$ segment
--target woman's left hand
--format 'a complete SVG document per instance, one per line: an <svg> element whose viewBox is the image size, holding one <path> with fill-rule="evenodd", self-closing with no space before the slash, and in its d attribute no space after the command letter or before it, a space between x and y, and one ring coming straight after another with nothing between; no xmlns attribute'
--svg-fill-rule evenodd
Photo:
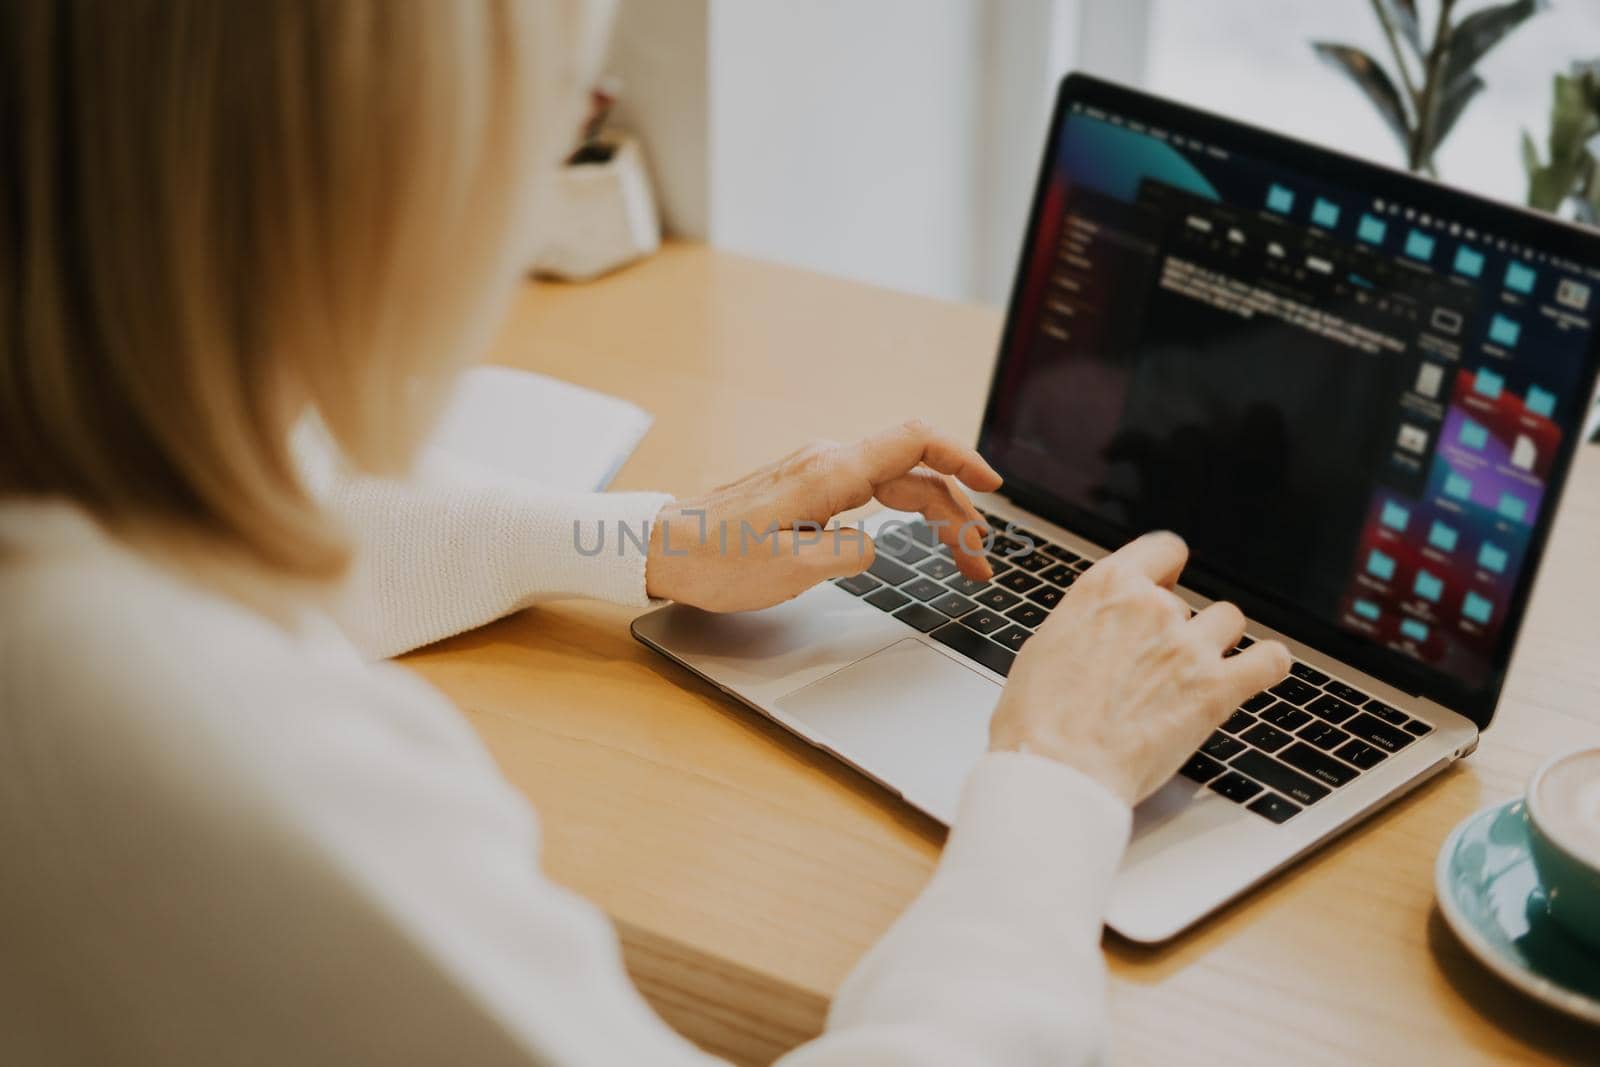
<svg viewBox="0 0 1600 1067"><path fill-rule="evenodd" d="M987 526L961 487L993 492L1002 478L972 449L916 419L851 445L817 441L739 480L694 499L675 501L662 509L652 529L647 568L648 594L714 611L754 610L780 603L827 579L859 573L872 564L876 551L871 539L858 529L825 529L838 514L876 499L889 508L923 514L946 545L962 575L982 580L993 576L983 551Z"/></svg>

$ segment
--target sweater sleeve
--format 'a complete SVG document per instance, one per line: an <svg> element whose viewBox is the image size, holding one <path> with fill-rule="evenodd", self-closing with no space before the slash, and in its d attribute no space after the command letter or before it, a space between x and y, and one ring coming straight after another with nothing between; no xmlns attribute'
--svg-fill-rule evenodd
<svg viewBox="0 0 1600 1067"><path fill-rule="evenodd" d="M992 753L983 758L970 777L939 867L921 896L852 972L834 999L825 1035L782 1060L782 1067L947 1067L1085 1064L1102 1060L1106 1011L1100 933L1110 887L1131 832L1131 811L1098 783L1061 764L1028 754Z"/></svg>
<svg viewBox="0 0 1600 1067"><path fill-rule="evenodd" d="M350 532L357 548L354 563L334 610L344 630L364 653L375 658L393 656L476 627L547 598L586 597L630 605L647 605L646 567L650 525L670 496L656 493L546 493L522 480L434 455L412 477L402 480L356 476L342 470L318 430L309 428L297 436L296 456L310 490Z"/></svg>
<svg viewBox="0 0 1600 1067"><path fill-rule="evenodd" d="M629 980L612 926L596 908L550 882L539 869L537 824L465 733L451 756L437 750L414 762L406 742L367 736L347 722L341 729L304 725L285 756L299 825L310 827L325 860L394 924L393 932L480 1013L483 1023L455 1036L473 1049L507 1037L533 1062L578 1067L622 1064L705 1067L721 1062L695 1048L660 1020ZM1102 788L1065 767L1031 756L991 755L972 774L944 857L926 890L839 990L824 1035L787 1055L780 1067L1061 1067L1098 1061L1104 1029L1103 965L1098 943L1106 892L1127 836L1130 814ZM390 959L405 952L368 948L359 955ZM433 1032L419 1019L418 1042ZM310 745L318 758L295 755Z"/></svg>

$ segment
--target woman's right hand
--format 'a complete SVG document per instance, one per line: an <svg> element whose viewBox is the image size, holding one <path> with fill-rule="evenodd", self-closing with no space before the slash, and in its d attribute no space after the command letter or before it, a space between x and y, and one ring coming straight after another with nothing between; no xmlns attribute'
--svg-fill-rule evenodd
<svg viewBox="0 0 1600 1067"><path fill-rule="evenodd" d="M1163 532L1144 535L1089 568L1023 649L1014 665L990 726L991 751L1021 750L1060 761L1096 779L1131 806L1160 787L1240 702L1282 679L1292 663L1287 649L1277 641L1258 642L1236 656L1224 656L1241 638L1246 620L1235 605L1218 602L1193 615L1172 589L1187 560L1187 547L1177 535Z"/></svg>

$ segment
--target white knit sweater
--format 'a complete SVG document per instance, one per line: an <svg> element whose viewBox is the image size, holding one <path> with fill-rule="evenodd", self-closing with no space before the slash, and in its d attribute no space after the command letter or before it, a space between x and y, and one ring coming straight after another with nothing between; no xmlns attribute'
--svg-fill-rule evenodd
<svg viewBox="0 0 1600 1067"><path fill-rule="evenodd" d="M449 702L404 669L373 660L483 623L546 597L582 595L644 605L644 561L636 554L583 557L572 550L572 521L649 519L665 499L650 493L551 497L485 478L411 485L325 480L319 489L360 535L363 548L342 623L310 610L291 628L133 553L69 505L11 502L0 508L0 1060L29 1065L703 1065L712 1061L665 1026L630 985L606 917L540 872L538 821ZM974 770L938 871L922 895L837 992L824 1036L784 1058L784 1065L1058 1065L1098 1059L1104 1024L1100 915L1129 830L1129 811L1089 779L1038 757L990 754Z"/></svg>

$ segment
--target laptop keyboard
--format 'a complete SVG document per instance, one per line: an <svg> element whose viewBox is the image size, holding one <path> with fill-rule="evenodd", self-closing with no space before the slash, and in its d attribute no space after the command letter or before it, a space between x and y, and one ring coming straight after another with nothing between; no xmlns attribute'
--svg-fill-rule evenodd
<svg viewBox="0 0 1600 1067"><path fill-rule="evenodd" d="M1431 726L1303 662L1295 661L1287 678L1243 703L1184 764L1179 773L1275 823L1284 823L1429 732ZM981 512L997 531L987 555L995 574L988 583L965 578L956 570L950 551L926 524L911 523L898 535L878 539L875 562L867 572L834 582L841 588L1001 676L1007 675L1017 653L1093 561L1003 519ZM1229 656L1254 643L1247 635ZM1001 532L1008 527L1034 545Z"/></svg>

